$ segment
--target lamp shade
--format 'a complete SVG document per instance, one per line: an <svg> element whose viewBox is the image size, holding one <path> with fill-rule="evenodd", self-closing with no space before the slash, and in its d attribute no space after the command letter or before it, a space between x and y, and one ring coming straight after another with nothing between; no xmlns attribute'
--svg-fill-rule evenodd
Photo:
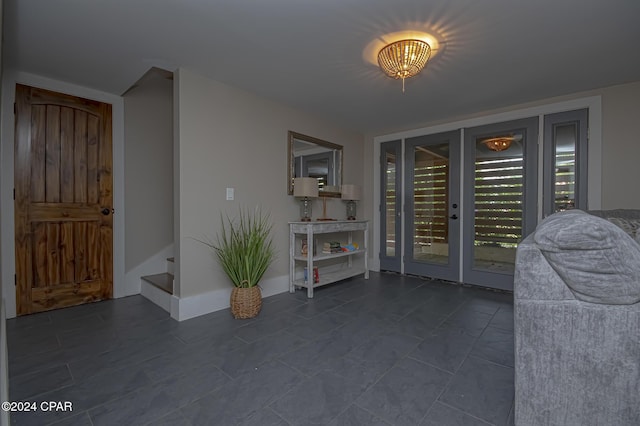
<svg viewBox="0 0 640 426"><path fill-rule="evenodd" d="M316 178L308 177L298 177L294 179L294 190L293 195L296 197L309 197L311 198L318 197L318 181Z"/></svg>
<svg viewBox="0 0 640 426"><path fill-rule="evenodd" d="M360 200L361 196L361 191L360 186L352 184L343 184L341 190L341 198L345 200Z"/></svg>

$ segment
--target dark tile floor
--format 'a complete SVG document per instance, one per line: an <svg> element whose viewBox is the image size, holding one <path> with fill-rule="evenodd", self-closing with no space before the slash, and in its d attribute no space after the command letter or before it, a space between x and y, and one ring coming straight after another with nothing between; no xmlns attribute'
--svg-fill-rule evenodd
<svg viewBox="0 0 640 426"><path fill-rule="evenodd" d="M74 411L12 413L13 425L260 425L434 425L513 425L514 376L512 295L411 277L373 273L370 280L353 279L319 289L310 301L304 291L265 298L261 314L253 320L234 320L226 310L178 323L140 295L8 320L10 391L12 401L71 401Z"/></svg>

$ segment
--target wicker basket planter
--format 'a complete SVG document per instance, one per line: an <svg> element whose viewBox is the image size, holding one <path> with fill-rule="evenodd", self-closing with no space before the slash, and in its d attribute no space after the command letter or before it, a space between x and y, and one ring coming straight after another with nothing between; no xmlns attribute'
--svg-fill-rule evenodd
<svg viewBox="0 0 640 426"><path fill-rule="evenodd" d="M272 225L269 215L264 213L258 208L253 212L241 208L237 217L235 218L221 216L221 226L216 241L207 241L197 240L211 248L220 265L234 286L230 299L230 310L235 319L246 319L255 317L260 311L262 303L261 291L258 285L268 267L273 263L275 256L275 249L271 235Z"/></svg>
<svg viewBox="0 0 640 426"><path fill-rule="evenodd" d="M260 287L254 286L255 287L243 288L234 287L231 292L230 303L231 312L234 318L239 319L248 319L257 316L261 309L262 301Z"/></svg>

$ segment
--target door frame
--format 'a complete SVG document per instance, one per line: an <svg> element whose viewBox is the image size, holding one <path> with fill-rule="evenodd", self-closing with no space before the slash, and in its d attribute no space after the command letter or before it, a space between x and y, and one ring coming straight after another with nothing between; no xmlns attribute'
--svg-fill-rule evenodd
<svg viewBox="0 0 640 426"><path fill-rule="evenodd" d="M404 272L402 259L403 253L402 211L403 201L404 200L402 192L403 184L403 145L401 140L397 140L382 143L392 148L395 152L396 160L395 193L395 205L394 214L396 219L394 224L395 242L395 256L386 256L386 215L385 182L386 184L385 174L380 173L380 193L379 195L381 200L379 212L381 218L379 234L380 238L379 244L380 248L379 255L380 269L400 273ZM379 158L380 164L380 170L382 170L384 161L381 149L381 154ZM385 220L381 220L384 216Z"/></svg>
<svg viewBox="0 0 640 426"><path fill-rule="evenodd" d="M126 279L124 268L125 260L124 207L124 99L119 96L26 73L6 70L2 82L2 117L0 131L2 143L0 147L0 155L2 166L0 180L0 204L12 207L3 209L0 224L1 243L0 248L1 257L0 262L2 289L7 318L16 317L16 290L14 285L15 269L15 221L13 209L14 169L14 139L15 135L13 107L16 84L22 84L112 104L112 109L113 207L115 211L113 218L113 297L117 298L139 293L139 276L135 288L135 281Z"/></svg>
<svg viewBox="0 0 640 426"><path fill-rule="evenodd" d="M380 251L380 171L380 143L396 140L477 126L539 116L539 126L542 126L544 115L585 108L589 109L588 171L588 209L600 209L602 200L602 100L600 95L585 97L565 101L527 106L505 112L484 115L433 126L426 126L410 130L379 135L372 138L373 146L365 145L365 149L371 149L373 153L370 157L372 168L371 174L367 173L368 180L373 182L372 201L371 208L373 220L371 270L380 271L380 261L378 255ZM541 169L543 161L539 158L538 167L538 222L542 217L542 196L541 191L543 174ZM539 128L539 134L543 134L543 128ZM542 150L539 150L539 157L542 156Z"/></svg>

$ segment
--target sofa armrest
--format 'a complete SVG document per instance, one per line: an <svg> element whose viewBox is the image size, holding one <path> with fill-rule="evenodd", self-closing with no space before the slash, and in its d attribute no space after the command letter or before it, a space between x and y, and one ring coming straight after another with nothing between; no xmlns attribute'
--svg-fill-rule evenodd
<svg viewBox="0 0 640 426"><path fill-rule="evenodd" d="M547 260L536 243L533 233L520 243L517 250L514 289L515 389L515 423L519 426L545 425L562 426L568 425L597 426L603 425L640 426L640 340L640 302L627 304L593 303L577 299L569 287Z"/></svg>
<svg viewBox="0 0 640 426"><path fill-rule="evenodd" d="M533 239L533 234L531 234L518 245L516 256L516 264L514 278L514 298L522 300L575 300L574 295L563 280L549 264L544 257L541 251L537 248Z"/></svg>

